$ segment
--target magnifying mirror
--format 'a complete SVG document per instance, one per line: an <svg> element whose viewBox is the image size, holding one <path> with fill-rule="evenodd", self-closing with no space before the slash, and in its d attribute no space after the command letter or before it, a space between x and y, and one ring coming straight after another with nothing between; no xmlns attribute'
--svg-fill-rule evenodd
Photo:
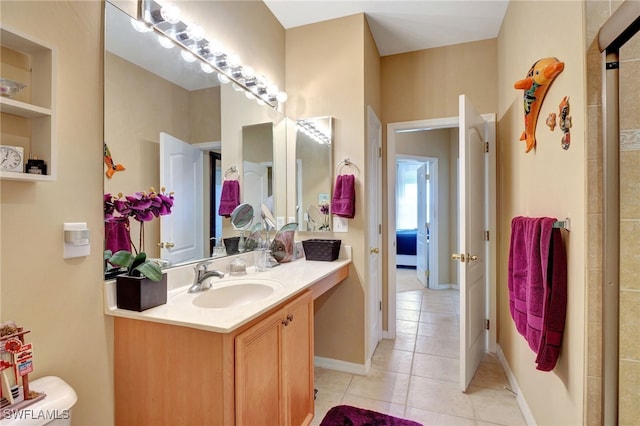
<svg viewBox="0 0 640 426"><path fill-rule="evenodd" d="M244 231L250 228L252 222L254 217L254 209L250 204L244 203L237 206L230 215L231 219L231 223L235 230L240 230L240 237L238 243L238 252L241 253L245 251L245 246Z"/></svg>

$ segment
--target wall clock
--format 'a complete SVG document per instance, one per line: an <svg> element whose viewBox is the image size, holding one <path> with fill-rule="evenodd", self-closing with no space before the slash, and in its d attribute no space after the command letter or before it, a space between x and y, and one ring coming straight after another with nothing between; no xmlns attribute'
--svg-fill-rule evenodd
<svg viewBox="0 0 640 426"><path fill-rule="evenodd" d="M19 172L23 172L24 153L24 149L22 147L5 145L0 145L0 170L6 171Z"/></svg>

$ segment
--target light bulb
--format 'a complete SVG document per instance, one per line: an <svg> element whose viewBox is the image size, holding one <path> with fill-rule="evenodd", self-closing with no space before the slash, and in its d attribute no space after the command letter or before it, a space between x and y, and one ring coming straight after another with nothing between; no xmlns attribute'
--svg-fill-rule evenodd
<svg viewBox="0 0 640 426"><path fill-rule="evenodd" d="M242 69L242 75L246 80L250 80L254 78L255 74L255 72L253 68L249 66L247 66Z"/></svg>
<svg viewBox="0 0 640 426"><path fill-rule="evenodd" d="M230 81L230 80L225 74L219 73L218 73L217 77L220 83L224 84L228 84Z"/></svg>
<svg viewBox="0 0 640 426"><path fill-rule="evenodd" d="M145 23L134 18L131 18L131 24L136 31L143 33L151 31L151 28L146 25Z"/></svg>
<svg viewBox="0 0 640 426"><path fill-rule="evenodd" d="M187 37L188 37L192 40L197 41L195 42L202 40L204 37L204 31L203 27L194 23L187 25L186 33Z"/></svg>
<svg viewBox="0 0 640 426"><path fill-rule="evenodd" d="M275 96L278 92L278 87L275 85L271 84L267 86L266 91L267 89L267 94L271 96Z"/></svg>
<svg viewBox="0 0 640 426"><path fill-rule="evenodd" d="M246 98L250 100L254 98L253 93L249 91L245 91L245 94Z"/></svg>
<svg viewBox="0 0 640 426"><path fill-rule="evenodd" d="M223 44L217 41L210 41L209 44L209 49L212 54L217 57L225 55L224 48Z"/></svg>
<svg viewBox="0 0 640 426"><path fill-rule="evenodd" d="M182 50L181 53L182 58L187 62L189 63L193 62L197 59L195 55L191 52L187 50Z"/></svg>
<svg viewBox="0 0 640 426"><path fill-rule="evenodd" d="M237 68L241 66L240 59L237 55L235 55L232 54L227 56L227 62L230 68Z"/></svg>
<svg viewBox="0 0 640 426"><path fill-rule="evenodd" d="M256 98L258 105L262 106L266 105L266 104L263 99L259 98Z"/></svg>
<svg viewBox="0 0 640 426"><path fill-rule="evenodd" d="M208 74L213 73L214 71L213 67L209 64L204 62L201 62L200 65L202 71Z"/></svg>
<svg viewBox="0 0 640 426"><path fill-rule="evenodd" d="M232 88L236 91L240 92L244 90L241 86L234 82L232 85Z"/></svg>
<svg viewBox="0 0 640 426"><path fill-rule="evenodd" d="M170 38L161 34L158 34L158 40L161 46L165 48L173 48L175 44L174 43Z"/></svg>
<svg viewBox="0 0 640 426"><path fill-rule="evenodd" d="M162 6L160 11L161 17L166 21L172 24L177 24L180 20L180 10L176 5L172 4L166 4Z"/></svg>
<svg viewBox="0 0 640 426"><path fill-rule="evenodd" d="M279 92L276 96L277 101L280 103L284 103L287 101L288 97L288 95L284 92Z"/></svg>

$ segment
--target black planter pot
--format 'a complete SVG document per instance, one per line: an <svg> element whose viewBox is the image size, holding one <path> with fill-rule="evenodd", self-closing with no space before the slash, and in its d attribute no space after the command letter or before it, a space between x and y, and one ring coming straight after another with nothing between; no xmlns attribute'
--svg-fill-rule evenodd
<svg viewBox="0 0 640 426"><path fill-rule="evenodd" d="M161 281L157 282L151 280L145 277L134 277L126 275L121 275L116 277L117 295L117 307L120 309L133 310L138 312L167 303L167 275L163 273Z"/></svg>

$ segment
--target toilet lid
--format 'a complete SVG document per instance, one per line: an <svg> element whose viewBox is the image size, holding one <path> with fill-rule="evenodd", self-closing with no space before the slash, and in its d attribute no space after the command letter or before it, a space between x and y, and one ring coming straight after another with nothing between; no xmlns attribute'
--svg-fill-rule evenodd
<svg viewBox="0 0 640 426"><path fill-rule="evenodd" d="M19 425L43 425L57 418L62 419L69 418L70 414L70 410L77 401L77 395L72 387L60 378L55 376L47 376L29 382L29 388L33 391L45 393L45 397L39 401L25 407L12 415L8 413L6 417L0 421L0 426Z"/></svg>

